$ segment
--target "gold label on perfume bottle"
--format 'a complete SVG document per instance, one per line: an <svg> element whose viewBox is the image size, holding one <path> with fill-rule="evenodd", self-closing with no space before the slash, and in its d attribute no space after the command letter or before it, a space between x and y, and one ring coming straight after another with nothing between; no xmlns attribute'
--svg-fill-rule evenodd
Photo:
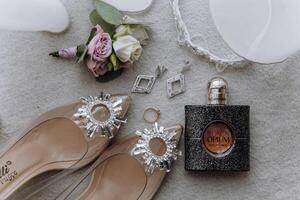
<svg viewBox="0 0 300 200"><path fill-rule="evenodd" d="M202 143L207 150L211 153L215 154L216 155L220 155L224 154L229 150L230 150L234 143L235 138L230 128L224 123L217 121L219 122L214 122L208 125L206 129L204 131L202 137Z"/></svg>

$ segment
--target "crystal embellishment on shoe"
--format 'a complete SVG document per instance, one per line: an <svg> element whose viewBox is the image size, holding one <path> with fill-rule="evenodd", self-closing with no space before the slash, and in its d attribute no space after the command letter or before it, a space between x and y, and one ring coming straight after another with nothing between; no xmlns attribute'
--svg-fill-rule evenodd
<svg viewBox="0 0 300 200"><path fill-rule="evenodd" d="M176 131L168 132L170 131L165 131L164 127L160 126L155 122L153 129L144 129L142 132L137 130L136 134L141 137L140 138L135 146L131 150L131 156L141 156L143 159L143 163L145 166L145 171L152 174L157 167L161 170L166 170L166 172L170 172L171 166L172 161L177 159L177 157L181 155L181 151L176 149L177 143L175 139ZM165 152L161 155L154 153L151 148L150 144L153 139L157 139L163 142L165 146Z"/></svg>
<svg viewBox="0 0 300 200"><path fill-rule="evenodd" d="M122 110L121 103L122 105L122 99L112 99L110 94L101 93L99 96L82 97L81 100L83 104L77 111L73 116L74 121L79 127L87 131L87 136L91 138L96 133L102 136L106 136L110 139L114 137L113 130L115 128L119 128L122 123L126 123L127 122L126 118L125 120L118 118L118 116Z"/></svg>

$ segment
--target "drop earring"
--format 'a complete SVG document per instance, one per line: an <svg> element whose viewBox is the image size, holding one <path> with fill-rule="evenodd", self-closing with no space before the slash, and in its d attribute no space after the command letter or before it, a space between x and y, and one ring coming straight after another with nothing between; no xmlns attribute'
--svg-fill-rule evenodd
<svg viewBox="0 0 300 200"><path fill-rule="evenodd" d="M131 92L134 93L149 94L151 91L153 87L155 81L155 77L152 75L138 75L135 81ZM142 86L142 84L141 84L143 81L146 82L146 86Z"/></svg>
<svg viewBox="0 0 300 200"><path fill-rule="evenodd" d="M131 91L132 93L136 93L147 94L151 93L152 89L157 78L160 78L167 70L168 69L164 67L166 66L160 65L158 65L155 71L155 75L138 75L135 81ZM146 82L146 86L142 86L142 84L141 84L143 81Z"/></svg>
<svg viewBox="0 0 300 200"><path fill-rule="evenodd" d="M181 70L180 73L172 77L167 80L167 92L168 98L171 98L176 96L185 92L186 88L185 87L185 77L183 73L189 70L191 66L190 62L185 60L184 65ZM179 87L177 88L175 88L175 84L179 84Z"/></svg>

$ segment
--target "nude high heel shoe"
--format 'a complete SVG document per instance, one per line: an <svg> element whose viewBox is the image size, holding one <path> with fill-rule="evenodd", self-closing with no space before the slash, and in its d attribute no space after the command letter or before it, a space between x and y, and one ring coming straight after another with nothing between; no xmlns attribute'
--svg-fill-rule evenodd
<svg viewBox="0 0 300 200"><path fill-rule="evenodd" d="M38 175L47 171L54 170L78 168L85 166L99 156L108 145L110 141L118 131L122 123L126 122L124 118L128 110L130 102L130 97L126 95L112 95L101 93L99 96L83 98L81 102L77 102L50 110L36 119L22 135L22 136L2 150L0 161L0 199L3 200L7 198L21 186L29 180Z"/></svg>
<svg viewBox="0 0 300 200"><path fill-rule="evenodd" d="M177 156L181 154L176 148L182 133L182 126L179 125L167 128L162 127L155 124L154 129L144 129L142 132L138 131L134 134L129 135L115 141L99 158L92 166L78 181L74 183L55 200L68 200L73 190L92 172L92 177L89 186L77 200L148 200L152 199L160 186L167 172L171 171L171 165L172 161L177 159Z"/></svg>

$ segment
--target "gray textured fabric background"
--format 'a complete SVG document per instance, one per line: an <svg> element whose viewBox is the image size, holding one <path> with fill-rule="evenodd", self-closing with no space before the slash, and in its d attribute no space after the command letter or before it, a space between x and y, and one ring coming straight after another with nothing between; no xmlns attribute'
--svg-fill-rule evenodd
<svg viewBox="0 0 300 200"><path fill-rule="evenodd" d="M68 31L63 34L57 35L46 33L18 32L0 31L0 71L0 92L1 96L0 113L0 142L2 147L12 137L18 135L29 122L40 114L53 107L77 100L79 96L94 95L103 90L113 93L129 93L137 74L149 74L153 73L157 64L165 64L169 70L155 85L151 94L147 95L132 94L132 104L128 116L128 123L120 131L121 135L127 134L144 127L150 127L142 119L142 114L145 108L150 106L160 108L162 113L160 123L167 126L179 123L184 125L184 104L206 104L206 84L209 78L218 74L214 67L194 55L184 48L179 47L176 41L176 33L170 7L168 1L156 0L150 10L146 14L134 16L150 23L151 31L151 41L145 49L141 58L134 68L126 71L120 78L108 83L99 83L95 81L84 65L77 65L71 62L55 59L48 56L49 52L58 48L71 46L75 44L84 42L88 36L91 25L87 17L92 8L91 1L62 0L71 16L71 25ZM300 57L299 53L282 63L267 66L255 65L239 69L229 69L220 74L227 79L230 85L231 104L247 104L251 106L251 171L247 173L228 174L210 173L189 173L184 170L184 157L180 158L174 165L173 171L168 175L157 194L155 199L166 200L174 199L191 200L197 199L202 200L258 200L295 200L300 199L300 135L299 130L300 110L298 106L300 102L300 71L299 67ZM213 49L221 53L227 52L214 27L208 11L208 0L186 0L181 3L183 16L192 34L200 33L206 37L208 45ZM166 97L166 79L178 73L184 59L189 59L192 63L192 69L186 73L186 80L187 92L170 100ZM32 199L50 200L63 188L74 180L78 174L66 178L62 181L46 189ZM24 197L18 193L9 199L20 200ZM180 147L184 151L183 140Z"/></svg>

